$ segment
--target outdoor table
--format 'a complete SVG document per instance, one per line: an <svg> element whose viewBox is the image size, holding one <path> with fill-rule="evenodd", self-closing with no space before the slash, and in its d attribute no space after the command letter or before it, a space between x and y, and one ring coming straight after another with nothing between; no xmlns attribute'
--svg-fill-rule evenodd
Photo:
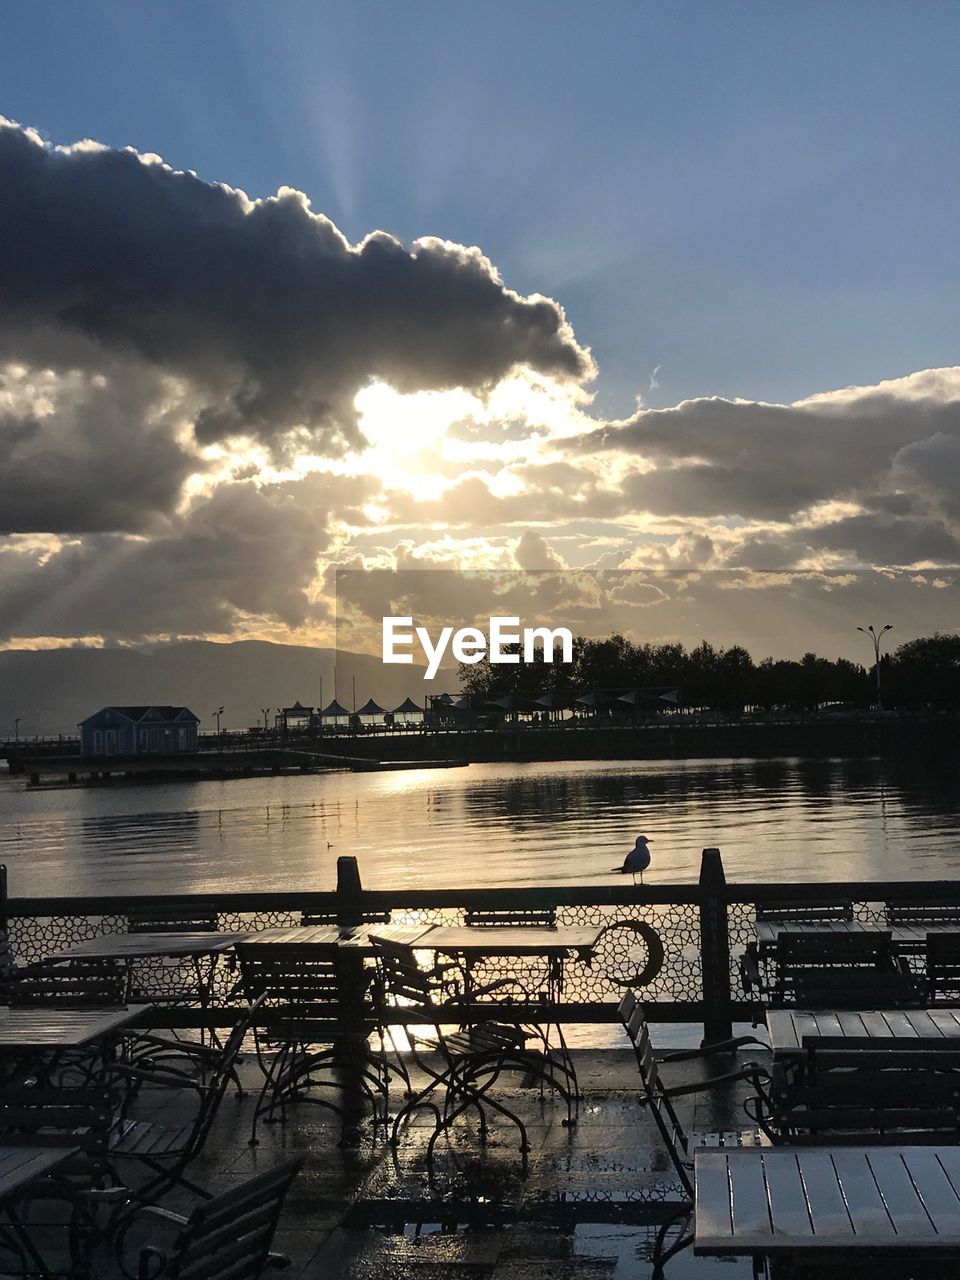
<svg viewBox="0 0 960 1280"><path fill-rule="evenodd" d="M774 1059L799 1057L810 1047L826 1049L914 1049L923 1048L960 1049L960 1007L942 1007L926 1009L836 1011L803 1010L790 1008L767 1010L766 1024Z"/></svg>
<svg viewBox="0 0 960 1280"><path fill-rule="evenodd" d="M841 1262L867 1250L899 1250L915 1256L922 1251L960 1252L960 1147L952 1146L701 1149L695 1153L695 1254L812 1257Z"/></svg>
<svg viewBox="0 0 960 1280"><path fill-rule="evenodd" d="M62 952L52 955L49 959L59 961L82 957L124 961L127 965L129 984L134 961L156 958L191 959L197 983L197 997L202 1010L209 1008L213 1000L213 985L219 959L239 941L245 940L247 934L206 931L185 932L171 931L167 932L142 932L109 934L87 939Z"/></svg>
<svg viewBox="0 0 960 1280"><path fill-rule="evenodd" d="M155 957L197 957L215 955L232 949L236 942L244 940L249 936L243 933L195 932L145 932L108 934L85 940L64 951L54 954L47 958L58 961L80 957L125 960Z"/></svg>
<svg viewBox="0 0 960 1280"><path fill-rule="evenodd" d="M80 1149L65 1147L0 1146L0 1204L8 1200L28 1184L78 1155Z"/></svg>
<svg viewBox="0 0 960 1280"><path fill-rule="evenodd" d="M906 954L921 954L925 952L927 935L931 933L960 932L956 924L938 925L934 924L892 925L879 922L854 921L794 922L761 921L755 924L755 934L761 954L775 950L778 937L784 933L844 935L854 934L889 933L895 948Z"/></svg>
<svg viewBox="0 0 960 1280"><path fill-rule="evenodd" d="M36 1180L48 1174L79 1154L79 1148L62 1147L0 1146L0 1211L4 1210L10 1201L18 1199L23 1191ZM15 1236L20 1246L39 1269L35 1274L49 1274L38 1252L30 1239L27 1228L18 1216L11 1213L8 1218L10 1225L9 1229Z"/></svg>
<svg viewBox="0 0 960 1280"><path fill-rule="evenodd" d="M353 926L330 925L296 926L272 928L249 934L242 939L245 944L286 944L304 946L336 946L366 957L374 955L375 951L371 938L371 934L405 945L412 945L433 929L433 925L398 925L384 924Z"/></svg>
<svg viewBox="0 0 960 1280"><path fill-rule="evenodd" d="M0 1006L0 1053L16 1050L20 1051L67 1050L80 1048L133 1022L149 1009L149 1005L138 1004L114 1009L66 1008L50 1007L36 1008Z"/></svg>
<svg viewBox="0 0 960 1280"><path fill-rule="evenodd" d="M417 945L443 954L462 956L468 973L471 966L493 957L538 955L547 958L549 965L549 986L552 999L562 993L564 959L573 951L584 961L590 959L605 926L517 926L513 925L465 926L438 926L418 941Z"/></svg>
<svg viewBox="0 0 960 1280"><path fill-rule="evenodd" d="M424 946L446 954L485 955L516 955L557 954L575 951L584 957L594 949L606 926L570 926L478 925L446 926L440 925L431 930L428 938L423 941ZM380 933L380 927L375 927L371 932Z"/></svg>
<svg viewBox="0 0 960 1280"><path fill-rule="evenodd" d="M149 1005L136 1004L112 1009L0 1006L0 1067L8 1077L17 1075L17 1059L26 1058L31 1064L31 1070L36 1069L38 1059L46 1064L38 1073L45 1076L54 1068L60 1054L84 1048L99 1039L110 1036L135 1021L149 1009Z"/></svg>

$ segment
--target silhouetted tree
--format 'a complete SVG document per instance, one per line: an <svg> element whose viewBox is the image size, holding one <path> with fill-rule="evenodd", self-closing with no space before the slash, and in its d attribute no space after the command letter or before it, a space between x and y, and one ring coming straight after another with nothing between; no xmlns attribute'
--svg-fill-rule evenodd
<svg viewBox="0 0 960 1280"><path fill-rule="evenodd" d="M544 662L539 651L533 664L491 664L488 659L459 669L463 691L491 701L513 692L535 698L551 691L656 687L678 687L684 708L712 708L739 715L747 705L768 710L812 710L832 703L864 708L875 702L875 671L841 657L832 662L809 651L798 661L767 657L757 665L741 645L721 650L705 640L688 652L681 643L637 644L618 633L604 639L575 638L572 664ZM960 635L939 633L907 642L880 661L884 705L891 708L960 710ZM619 707L610 712L626 715Z"/></svg>
<svg viewBox="0 0 960 1280"><path fill-rule="evenodd" d="M881 665L882 692L885 705L895 705L913 708L957 709L960 704L960 635L936 633L932 636L919 638L900 645L889 663Z"/></svg>

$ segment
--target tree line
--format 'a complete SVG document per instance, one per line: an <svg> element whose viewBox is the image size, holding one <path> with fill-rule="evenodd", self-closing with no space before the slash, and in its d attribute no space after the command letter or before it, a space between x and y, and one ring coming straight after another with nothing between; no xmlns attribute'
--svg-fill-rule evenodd
<svg viewBox="0 0 960 1280"><path fill-rule="evenodd" d="M679 643L635 643L618 633L602 639L574 638L573 664L545 663L540 652L533 664L491 664L487 658L477 664L459 666L462 692L491 700L513 694L536 697L573 690L672 687L679 689L679 705L686 709L713 709L736 715L749 708L811 710L834 704L866 709L877 704L876 670L874 664L865 665L842 658L831 660L809 651L798 660L766 658L756 663L744 647L718 648L706 641L689 650ZM880 679L883 707L910 710L960 710L960 634L936 634L902 643L893 653L881 656Z"/></svg>

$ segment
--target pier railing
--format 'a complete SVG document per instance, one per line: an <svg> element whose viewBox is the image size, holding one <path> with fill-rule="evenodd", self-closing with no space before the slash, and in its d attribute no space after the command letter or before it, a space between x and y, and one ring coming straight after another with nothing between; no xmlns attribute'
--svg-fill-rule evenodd
<svg viewBox="0 0 960 1280"><path fill-rule="evenodd" d="M6 899L7 928L14 960L21 965L67 949L85 939L128 930L131 918L158 907L171 918L182 910L185 919L207 914L221 931L250 932L312 920L350 925L386 918L397 924L462 924L473 911L551 911L558 925L597 925L602 931L591 960L571 956L564 964L562 988L550 996L549 1016L565 1023L611 1021L624 990L633 989L644 1001L651 1021L702 1023L706 1040L724 1039L734 1022L751 1020L757 1005L741 984L739 960L754 936L758 908L775 903L853 902L854 919L883 928L891 906L901 903L960 906L960 883L950 881L727 884L719 849L705 849L697 884L675 884L465 889L364 889L354 858L339 859L337 888L326 892L282 891L204 895L104 895L75 897ZM227 1025L236 1012L228 997L237 980L226 958L215 978L213 1006L203 1011L176 1001L176 991L189 986L191 967L172 961L138 961L135 977L138 989L166 996L158 1020L181 1027L212 1019ZM497 997L511 1002L503 1012L543 1016L545 995L536 970L536 957L494 957L486 961L477 979L512 978L516 989L502 988Z"/></svg>

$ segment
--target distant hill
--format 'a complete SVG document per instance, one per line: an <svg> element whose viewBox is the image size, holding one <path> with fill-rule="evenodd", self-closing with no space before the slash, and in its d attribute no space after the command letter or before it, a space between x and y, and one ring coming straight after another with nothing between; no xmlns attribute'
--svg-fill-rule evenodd
<svg viewBox="0 0 960 1280"><path fill-rule="evenodd" d="M0 739L12 734L14 717L21 717L21 736L75 733L77 723L103 705L157 703L189 706L201 719L201 729L213 729L211 710L223 704L222 728L244 728L262 722L261 707L276 708L297 702L317 706L321 687L325 705L334 697L334 650L251 641L223 643L190 640L150 650L114 649L11 650L0 652ZM424 693L457 692L456 676L441 671L435 680L424 685L422 666L384 666L376 657L342 652L338 655L336 690L340 702L349 709L352 704L352 677L356 678L357 706L371 697L387 708L397 706L408 694L422 704Z"/></svg>

